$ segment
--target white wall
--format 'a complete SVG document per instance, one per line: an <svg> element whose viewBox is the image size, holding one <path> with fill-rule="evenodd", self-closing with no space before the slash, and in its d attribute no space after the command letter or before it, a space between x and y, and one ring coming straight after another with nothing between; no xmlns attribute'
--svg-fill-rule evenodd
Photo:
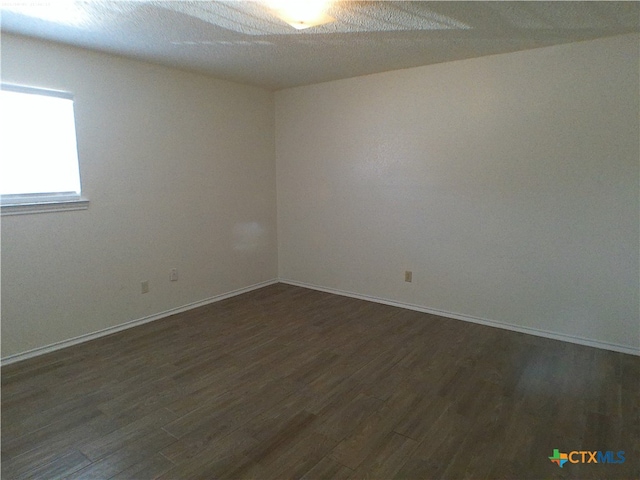
<svg viewBox="0 0 640 480"><path fill-rule="evenodd" d="M277 92L274 160L274 106L272 93L186 72L4 34L2 38L2 81L75 92L83 192L92 201L87 211L1 217L2 357L12 355L145 317L278 277L348 292L636 349L640 348L639 291L639 128L638 35L632 35L381 74ZM167 272L174 267L180 270L180 281L170 284ZM277 169L278 237L276 233L275 165ZM139 282L150 281L151 292L142 296ZM402 282L407 268L414 271L413 284Z"/></svg>
<svg viewBox="0 0 640 480"><path fill-rule="evenodd" d="M278 210L279 272L282 279L381 298L461 315L636 349L640 347L639 293L639 36L630 35L398 71L280 91L276 95L276 131ZM404 283L404 270L413 270L413 283Z"/></svg>
<svg viewBox="0 0 640 480"><path fill-rule="evenodd" d="M181 71L4 34L2 38L2 81L74 92L83 194L91 201L89 210L2 217L2 353L3 357L121 324L277 277L273 93ZM169 283L169 268L179 268L179 282ZM148 279L151 292L142 296L139 283Z"/></svg>

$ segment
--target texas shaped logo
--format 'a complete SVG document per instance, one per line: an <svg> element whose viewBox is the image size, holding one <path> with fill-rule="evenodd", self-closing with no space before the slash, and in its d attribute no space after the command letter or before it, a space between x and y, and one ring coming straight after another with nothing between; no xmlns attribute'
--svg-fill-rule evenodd
<svg viewBox="0 0 640 480"><path fill-rule="evenodd" d="M556 463L561 469L568 460L568 455L565 453L560 453L558 449L554 449L553 452L553 456L549 457L548 458L552 461L550 462Z"/></svg>

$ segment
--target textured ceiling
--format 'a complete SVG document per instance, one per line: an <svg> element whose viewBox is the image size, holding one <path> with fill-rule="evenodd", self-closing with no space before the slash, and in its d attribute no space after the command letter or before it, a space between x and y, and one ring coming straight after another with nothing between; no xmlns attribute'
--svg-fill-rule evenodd
<svg viewBox="0 0 640 480"><path fill-rule="evenodd" d="M167 65L206 73L225 79L272 89L277 89L411 67L640 31L640 2L515 2L335 1L328 12L337 21L305 30L296 30L274 16L263 2L255 1L71 1L2 0L1 31L37 37Z"/></svg>

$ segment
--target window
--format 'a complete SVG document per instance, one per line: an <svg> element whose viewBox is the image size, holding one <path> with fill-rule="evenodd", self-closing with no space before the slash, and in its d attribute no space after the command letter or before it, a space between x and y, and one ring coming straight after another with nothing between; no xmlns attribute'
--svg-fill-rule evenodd
<svg viewBox="0 0 640 480"><path fill-rule="evenodd" d="M82 198L77 150L73 101L72 95L67 93L3 84L0 93L0 202L3 214L34 213L38 212L83 209L87 208L88 201Z"/></svg>

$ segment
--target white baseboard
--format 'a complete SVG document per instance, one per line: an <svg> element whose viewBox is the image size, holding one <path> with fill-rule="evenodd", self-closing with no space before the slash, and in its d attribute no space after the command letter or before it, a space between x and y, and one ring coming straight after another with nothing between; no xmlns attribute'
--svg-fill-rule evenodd
<svg viewBox="0 0 640 480"><path fill-rule="evenodd" d="M219 301L277 283L282 283L325 292L398 307L435 315L533 335L613 351L640 356L640 349L627 346L578 337L565 334L527 327L519 326L498 321L449 312L372 296L285 279L272 279L229 292L158 313L101 330L2 358L0 364L4 366L98 338L170 316L179 313Z"/></svg>
<svg viewBox="0 0 640 480"><path fill-rule="evenodd" d="M150 322L165 318L169 316L216 302L273 284L278 283L278 279L272 279L208 298L138 319L130 321L111 327L48 345L5 357L0 360L1 365L3 366L45 354L74 345L82 343Z"/></svg>
<svg viewBox="0 0 640 480"><path fill-rule="evenodd" d="M359 299L431 314L447 318L455 319L523 333L572 343L587 346L633 355L640 356L640 348L637 348L579 337L566 334L510 324L503 322L492 320L461 314L454 313L391 300L332 288L321 287L321 286L281 278L278 282L282 283L325 292Z"/></svg>

